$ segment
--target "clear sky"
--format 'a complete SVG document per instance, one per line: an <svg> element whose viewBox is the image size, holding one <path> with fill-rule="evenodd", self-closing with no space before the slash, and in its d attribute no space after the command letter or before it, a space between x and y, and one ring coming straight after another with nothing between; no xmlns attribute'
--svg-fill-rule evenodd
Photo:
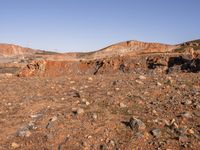
<svg viewBox="0 0 200 150"><path fill-rule="evenodd" d="M137 40L149 42L159 42L173 44L200 38L200 0L0 0L0 43L11 43L33 48L51 50L63 52L76 51L87 51L96 50L118 42L130 40Z"/></svg>

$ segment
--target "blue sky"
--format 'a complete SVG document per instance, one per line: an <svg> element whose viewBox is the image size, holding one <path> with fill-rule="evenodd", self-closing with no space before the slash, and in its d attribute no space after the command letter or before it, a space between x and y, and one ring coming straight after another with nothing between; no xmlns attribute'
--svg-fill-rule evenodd
<svg viewBox="0 0 200 150"><path fill-rule="evenodd" d="M128 40L137 40L149 42L157 42L173 44L200 38L200 21L199 17L200 13L200 0L0 0L0 43L11 43L29 47L63 52L76 51L89 51L96 50L115 43Z"/></svg>

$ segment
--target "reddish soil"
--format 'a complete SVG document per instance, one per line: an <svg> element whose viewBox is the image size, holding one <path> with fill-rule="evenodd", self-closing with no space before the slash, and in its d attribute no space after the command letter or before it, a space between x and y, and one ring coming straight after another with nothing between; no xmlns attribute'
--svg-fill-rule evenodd
<svg viewBox="0 0 200 150"><path fill-rule="evenodd" d="M40 149L49 150L77 150L81 149L86 150L130 150L135 149L140 150L174 150L185 149L198 150L200 145L200 61L198 49L198 41L194 41L174 46L160 44L141 43L127 42L112 46L96 52L86 53L57 54L46 52L35 53L22 58L17 56L14 63L7 55L9 62L0 63L0 149L5 150L11 149L26 150L36 150Z"/></svg>

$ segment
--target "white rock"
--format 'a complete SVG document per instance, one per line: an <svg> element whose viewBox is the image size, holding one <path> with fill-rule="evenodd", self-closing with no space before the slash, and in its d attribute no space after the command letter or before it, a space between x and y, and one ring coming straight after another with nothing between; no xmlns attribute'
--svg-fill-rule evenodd
<svg viewBox="0 0 200 150"><path fill-rule="evenodd" d="M141 81L137 80L135 82L139 84L145 84Z"/></svg>
<svg viewBox="0 0 200 150"><path fill-rule="evenodd" d="M91 81L94 79L91 77L89 77L88 80Z"/></svg>
<svg viewBox="0 0 200 150"><path fill-rule="evenodd" d="M145 76L141 75L139 77L140 80L145 80L147 78Z"/></svg>
<svg viewBox="0 0 200 150"><path fill-rule="evenodd" d="M58 119L57 116L54 116L49 120L53 122L57 120Z"/></svg>
<svg viewBox="0 0 200 150"><path fill-rule="evenodd" d="M98 117L96 113L95 112L92 116L93 119L97 119L97 117Z"/></svg>
<svg viewBox="0 0 200 150"><path fill-rule="evenodd" d="M159 86L163 85L159 82L157 82L157 85Z"/></svg>
<svg viewBox="0 0 200 150"><path fill-rule="evenodd" d="M120 103L119 106L122 108L128 107L123 103Z"/></svg>

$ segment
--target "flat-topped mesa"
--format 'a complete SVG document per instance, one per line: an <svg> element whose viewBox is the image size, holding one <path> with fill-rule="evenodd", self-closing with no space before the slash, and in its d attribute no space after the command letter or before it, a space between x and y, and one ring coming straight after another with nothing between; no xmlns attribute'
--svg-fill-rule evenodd
<svg viewBox="0 0 200 150"><path fill-rule="evenodd" d="M6 57L10 57L22 55L28 55L33 54L37 51L30 48L25 48L17 45L7 44L0 44L0 55Z"/></svg>

